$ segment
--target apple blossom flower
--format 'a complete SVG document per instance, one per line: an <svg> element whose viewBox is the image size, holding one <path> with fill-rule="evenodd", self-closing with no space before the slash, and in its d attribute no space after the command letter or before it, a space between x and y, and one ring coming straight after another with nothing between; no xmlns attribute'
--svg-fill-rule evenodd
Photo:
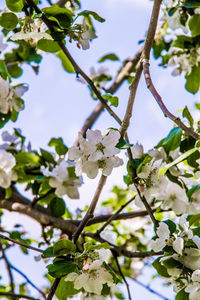
<svg viewBox="0 0 200 300"><path fill-rule="evenodd" d="M86 133L86 140L79 132L79 147L72 146L74 147L69 148L68 155L69 160L75 161L76 167L75 166L76 175L79 176L83 173L86 173L88 177L92 179L96 177L99 169L102 169L102 174L105 176L109 176L114 168L123 165L123 160L116 156L120 151L116 146L118 142L120 137L120 133L114 130L110 130L107 135L103 136L99 130L95 130L95 131L88 129Z"/></svg>
<svg viewBox="0 0 200 300"><path fill-rule="evenodd" d="M82 183L81 178L74 176L70 176L69 168L74 168L74 167L73 163L66 161L62 160L59 164L55 166L55 168L51 171L47 170L49 169L41 168L41 170L44 175L50 177L49 184L51 186L55 188L56 188L55 194L59 197L61 197L67 194L69 198L74 199L79 199L79 196L78 187L80 187Z"/></svg>
<svg viewBox="0 0 200 300"><path fill-rule="evenodd" d="M96 250L92 253L89 256L85 261L83 265L83 267L80 274L73 272L67 275L67 276L64 281L73 281L74 287L74 288L78 290L82 288L87 292L89 293L93 293L101 296L101 292L104 284L106 284L110 287L114 285L113 277L112 276L110 272L105 268L104 263L104 262L110 253L108 249L99 249L101 250ZM97 259L92 259L92 256L97 257Z"/></svg>
<svg viewBox="0 0 200 300"><path fill-rule="evenodd" d="M131 148L132 155L134 159L138 159L142 157L144 153L144 149L142 144L139 144L138 142L132 147Z"/></svg>
<svg viewBox="0 0 200 300"><path fill-rule="evenodd" d="M27 25L23 27L23 29L19 32L16 33L9 38L13 41L22 40L24 40L29 43L30 43L31 46L35 46L39 40L43 39L52 40L54 40L53 39L50 34L47 33L47 28L45 24L40 20L38 20L35 22L29 23L27 27Z"/></svg>
<svg viewBox="0 0 200 300"><path fill-rule="evenodd" d="M86 50L90 48L89 40L91 40L97 38L97 37L93 30L89 28L90 27L86 24L86 20L84 17L83 22L83 24L81 26L82 32L79 38L79 42L81 45L83 50Z"/></svg>
<svg viewBox="0 0 200 300"><path fill-rule="evenodd" d="M159 200L162 200L161 204L161 208L164 209L168 209L172 208L173 211L178 215L182 214L187 212L188 205L189 205L187 196L184 189L182 188L178 185L174 183L170 182L168 182L168 183L164 190L162 190L158 197Z"/></svg>
<svg viewBox="0 0 200 300"><path fill-rule="evenodd" d="M7 114L9 111L14 109L18 112L24 109L24 105L20 98L28 89L28 86L26 85L21 85L14 87L10 86L9 82L5 80L0 76L0 112L4 114Z"/></svg>
<svg viewBox="0 0 200 300"><path fill-rule="evenodd" d="M16 165L16 161L14 156L10 153L2 149L0 149L0 186L4 188L8 188L11 184L11 181L17 179L17 175L16 174L13 170L14 166Z"/></svg>
<svg viewBox="0 0 200 300"><path fill-rule="evenodd" d="M158 227L156 231L158 238L154 240L151 240L150 244L150 248L155 252L159 252L160 251L167 245L167 241L169 240L170 236L170 232L167 224L163 222L160 222Z"/></svg>

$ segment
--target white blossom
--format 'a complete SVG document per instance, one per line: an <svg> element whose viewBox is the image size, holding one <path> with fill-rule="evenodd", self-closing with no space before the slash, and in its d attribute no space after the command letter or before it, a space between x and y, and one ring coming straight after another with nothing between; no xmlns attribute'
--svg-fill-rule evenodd
<svg viewBox="0 0 200 300"><path fill-rule="evenodd" d="M163 222L160 222L158 227L156 231L158 238L150 241L150 247L154 252L158 252L162 250L166 245L168 240L169 240L170 234L170 232L167 224Z"/></svg>
<svg viewBox="0 0 200 300"><path fill-rule="evenodd" d="M144 153L144 149L142 144L139 144L138 142L132 147L131 148L132 155L134 159L138 159L142 157Z"/></svg>
<svg viewBox="0 0 200 300"><path fill-rule="evenodd" d="M99 250L95 250L94 254L93 252L94 258L97 254L98 259L92 260L91 258L87 258L83 266L81 274L78 274L74 272L70 273L65 279L65 281L73 281L74 285L74 288L78 290L82 288L87 292L89 293L93 293L101 296L101 292L104 284L106 284L110 287L114 285L114 283L112 275L107 270L104 266L103 263L110 254L110 251L105 249L101 249Z"/></svg>
<svg viewBox="0 0 200 300"><path fill-rule="evenodd" d="M102 174L105 176L109 176L114 168L123 165L123 160L116 156L120 151L119 149L115 147L118 142L120 137L120 133L114 130L110 130L107 135L103 136L99 130L91 131L93 130L88 129L86 135L86 140L79 132L79 147L72 146L74 147L69 148L68 155L69 160L74 160L76 165L76 175L79 176L83 173L86 173L88 177L92 179L96 177L99 169L102 169Z"/></svg>
<svg viewBox="0 0 200 300"><path fill-rule="evenodd" d="M170 182L168 182L167 186L163 189L159 195L159 199L162 200L161 204L161 208L166 210L172 208L172 209L175 213L179 215L180 214L186 213L188 205L188 199L184 189L182 188L177 184Z"/></svg>
<svg viewBox="0 0 200 300"><path fill-rule="evenodd" d="M50 34L47 33L47 28L45 24L42 21L38 20L37 21L29 24L22 29L22 31L16 33L9 38L14 41L19 40L24 40L29 43L31 44L29 45L35 46L39 40L43 39L52 40L54 40L53 39Z"/></svg>
<svg viewBox="0 0 200 300"><path fill-rule="evenodd" d="M91 29L89 29L88 25L86 23L85 17L83 20L83 24L81 26L82 32L79 38L79 42L81 45L83 50L85 50L89 49L90 45L89 42L89 40L95 39L97 37L93 30Z"/></svg>
<svg viewBox="0 0 200 300"><path fill-rule="evenodd" d="M13 167L16 165L16 161L13 155L10 153L2 149L0 149L0 186L4 188L8 188L11 184L11 181L17 179L16 173L13 171Z"/></svg>
<svg viewBox="0 0 200 300"><path fill-rule="evenodd" d="M177 237L173 242L172 244L173 248L178 254L182 255L183 250L184 246L184 242L183 238L179 237Z"/></svg>
<svg viewBox="0 0 200 300"><path fill-rule="evenodd" d="M62 160L52 171L47 170L49 169L41 168L41 170L45 176L51 177L49 181L50 186L56 188L55 194L59 197L66 195L73 199L79 199L79 196L78 187L80 187L82 183L81 179L79 178L70 177L69 168L73 168L74 167L72 163L67 161Z"/></svg>

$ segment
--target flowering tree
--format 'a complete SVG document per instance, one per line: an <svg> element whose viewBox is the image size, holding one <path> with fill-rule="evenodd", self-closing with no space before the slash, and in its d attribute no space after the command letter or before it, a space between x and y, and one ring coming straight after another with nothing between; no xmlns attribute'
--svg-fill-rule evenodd
<svg viewBox="0 0 200 300"><path fill-rule="evenodd" d="M185 87L188 92L196 94L200 87L200 0L154 0L151 18L145 39L138 53L131 59L126 59L113 80L103 69L88 76L77 63L68 50L69 42L86 51L90 46L90 42L97 37L95 31L95 23L105 21L96 11L82 10L80 0L60 0L55 3L36 0L6 0L6 9L1 11L0 18L1 33L0 40L0 127L4 127L9 122L15 122L24 108L23 94L28 90L28 85L23 83L14 86L12 80L21 76L23 64L29 64L37 74L38 67L45 52L54 53L61 61L64 69L68 72L76 75L79 80L88 85L92 99L99 101L96 108L87 118L80 131L74 145L66 146L61 137L51 139L48 146L53 147L52 152L43 149L33 150L20 129L14 129L13 134L3 130L0 148L0 202L1 216L6 210L29 216L41 224L42 234L37 241L26 238L19 225L12 231L0 227L0 244L1 258L5 263L10 281L9 285L0 285L0 296L10 299L35 299L26 291L26 285L31 284L39 293L39 298L50 299L54 297L63 300L78 294L82 294L82 299L104 299L108 297L116 297L120 299L132 299L132 295L125 277L137 278L146 261L153 256L153 266L159 275L173 285L177 300L185 299L196 300L200 299L200 165L199 121L194 119L187 106L182 111L182 119L171 113L166 107L151 78L150 65L151 50L155 58L160 58L162 67L174 66L173 75L177 76L183 73L186 81ZM145 78L147 86L165 116L172 120L173 129L156 146L145 153L142 145L137 143L133 145L128 136L134 102L142 73ZM51 284L47 291L37 287L23 274L23 270L16 269L8 259L6 251L15 244L27 255L29 250L39 252L40 258L47 261L47 277ZM98 173L102 173L98 185L94 190L94 197L88 200L86 208L76 214L70 212L71 199L79 199L79 189L87 176L91 180L97 177ZM127 164L127 173L122 179L126 186L124 189L114 185L113 192L115 196L101 203L100 199L101 193L113 168L120 168L123 164ZM118 97L113 95L121 86L125 80L130 84L130 93L124 117L120 119L117 113ZM103 111L116 121L116 128L105 128L103 133L99 130L91 130L92 126ZM26 279L26 283L18 286L15 282L12 273L15 269ZM108 60L117 61L118 57L113 52L102 56L99 63ZM128 296L124 296L115 285L124 281ZM105 214L99 213L96 208L97 202L110 213ZM125 159L120 156L121 151L127 152ZM136 227L131 228L131 222L138 222ZM26 190L32 195L28 200ZM196 110L200 109L200 105L196 103ZM109 80L113 83L106 87Z"/></svg>

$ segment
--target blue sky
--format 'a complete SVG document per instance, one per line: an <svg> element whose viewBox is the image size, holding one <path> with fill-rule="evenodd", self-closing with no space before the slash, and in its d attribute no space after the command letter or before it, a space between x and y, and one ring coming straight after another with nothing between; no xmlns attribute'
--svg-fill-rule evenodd
<svg viewBox="0 0 200 300"><path fill-rule="evenodd" d="M72 145L84 121L98 103L90 98L88 88L76 80L75 75L66 73L62 68L58 59L53 54L46 54L43 59L38 76L35 75L29 66L24 65L24 75L16 81L17 83L26 82L30 84L30 89L24 96L26 107L15 124L11 123L6 128L20 127L27 139L31 141L33 148L46 147L51 137L62 136L68 147ZM75 59L88 74L91 67L98 68L97 60L105 54L112 52L116 53L122 61L128 57L132 57L140 48L138 41L144 38L148 25L151 13L152 1L146 0L84 0L83 9L93 10L106 19L105 23L95 23L98 37L92 42L89 50L85 51L78 49L74 43L68 45L71 53ZM132 143L138 141L144 145L146 150L151 148L168 133L172 126L172 122L164 117L158 106L147 89L142 78L135 101L129 134ZM173 113L186 105L193 108L193 103L200 100L199 95L193 96L184 89L184 77L171 77L171 71L158 67L159 62L152 59L151 64L153 80L166 105ZM45 263L35 263L33 259L34 254L29 258L22 255L19 249L15 250L11 249L8 254L11 261L17 266L21 267L25 272L36 283L43 282L40 274L45 272ZM6 213L2 221L9 229L17 222L22 222L31 236L36 237L40 230L40 226L33 221L26 217L22 217L17 214ZM84 178L85 184L81 190L81 200L68 203L70 207L83 207L87 199L91 199L98 181L98 178L92 182ZM100 199L105 199L114 184L123 185L122 176L125 172L125 166L118 170L114 170ZM116 111L122 119L125 109L129 94L128 84L125 82L117 94L120 104ZM116 123L105 111L95 124L94 128L104 130L109 127L118 127ZM130 284L135 300L146 297L150 300L160 299L135 284ZM120 67L120 62L110 62L105 64L110 69L110 73L114 75L116 70ZM163 293L167 293L157 280L153 287ZM148 270L140 280L148 282L150 275ZM4 268L0 261L0 269ZM167 291L170 297L171 292Z"/></svg>

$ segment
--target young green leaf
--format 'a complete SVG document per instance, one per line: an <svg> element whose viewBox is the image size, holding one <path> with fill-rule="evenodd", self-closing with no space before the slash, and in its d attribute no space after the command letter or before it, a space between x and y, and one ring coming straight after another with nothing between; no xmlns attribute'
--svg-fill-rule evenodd
<svg viewBox="0 0 200 300"><path fill-rule="evenodd" d="M8 30L8 31L11 30L15 29L18 23L18 17L13 13L3 13L0 17L0 25L4 28Z"/></svg>
<svg viewBox="0 0 200 300"><path fill-rule="evenodd" d="M96 12L87 10L85 10L81 12L76 16L83 16L87 17L91 15L94 19L102 23L103 22L105 22L105 19L99 16Z"/></svg>
<svg viewBox="0 0 200 300"><path fill-rule="evenodd" d="M200 75L199 77L200 71L200 64L199 66L195 66L193 67L191 72L190 74L186 74L185 79L186 77L186 83L185 87L187 91L191 92L192 94L196 94L200 88Z"/></svg>
<svg viewBox="0 0 200 300"><path fill-rule="evenodd" d="M14 12L21 12L24 6L24 0L13 0L15 1L11 0L6 0L6 4L9 10L10 10Z"/></svg>
<svg viewBox="0 0 200 300"><path fill-rule="evenodd" d="M49 141L48 145L50 146L54 146L55 147L55 151L56 151L58 155L65 155L67 153L68 149L68 147L63 143L63 139L60 137L58 138L53 138Z"/></svg>
<svg viewBox="0 0 200 300"><path fill-rule="evenodd" d="M71 254L75 252L76 251L76 247L74 243L73 243L69 240L65 238L61 239L55 243L54 242L53 251L55 255L67 254Z"/></svg>
<svg viewBox="0 0 200 300"><path fill-rule="evenodd" d="M115 61L119 61L120 60L118 56L114 53L111 53L107 54L101 57L98 61L99 63L103 62L107 60Z"/></svg>

